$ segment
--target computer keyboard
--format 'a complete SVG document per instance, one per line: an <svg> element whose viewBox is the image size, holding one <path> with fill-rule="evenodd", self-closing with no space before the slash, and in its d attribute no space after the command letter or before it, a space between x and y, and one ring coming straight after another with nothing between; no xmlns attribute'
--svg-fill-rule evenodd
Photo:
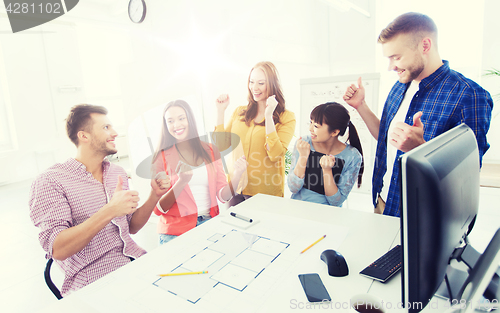
<svg viewBox="0 0 500 313"><path fill-rule="evenodd" d="M360 275L380 281L385 282L400 270L402 265L402 249L400 245L397 245L389 251L367 267L360 272Z"/></svg>

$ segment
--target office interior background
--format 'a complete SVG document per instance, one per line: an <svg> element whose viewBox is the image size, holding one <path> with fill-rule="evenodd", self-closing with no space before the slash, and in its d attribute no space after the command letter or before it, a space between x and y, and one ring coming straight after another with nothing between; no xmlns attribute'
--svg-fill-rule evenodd
<svg viewBox="0 0 500 313"><path fill-rule="evenodd" d="M145 112L178 98L191 98L202 118L200 122L205 132L212 131L216 120L214 101L219 94L228 93L232 100L226 114L226 121L237 106L246 104L248 74L255 63L265 60L272 61L278 68L288 109L297 115L310 113L300 111L300 79L370 73L380 73L379 116L386 96L398 76L387 70L388 63L376 41L380 31L399 14L410 11L423 12L435 20L439 31L439 51L442 58L448 60L451 67L477 82L492 94L496 103L488 138L491 147L483 159L489 186L500 186L500 122L499 111L500 77L484 76L487 70L500 69L500 42L498 38L500 2L495 0L470 1L466 0L255 0L251 1L211 0L146 0L148 14L141 24L132 23L127 15L128 0L83 0L72 10L51 22L13 35L4 7L0 8L0 231L3 271L0 275L0 301L17 312L29 312L55 300L43 282L44 254L37 242L37 230L30 222L27 202L30 183L37 175L53 164L74 156L76 150L65 134L64 120L73 104L85 103L108 107L110 118L120 135L117 140L119 152L114 161L127 168L132 177L132 184L137 190L147 192L148 181L134 176L134 166L129 157L131 150L129 125ZM490 237L499 226L499 213L494 210L500 200L500 188L482 187L481 210L489 210L474 230ZM369 193L353 190L345 207L371 211ZM147 250L156 247L155 224L151 223L137 235L137 239ZM35 301L25 301L20 295L28 292ZM371 174L368 170L363 181L369 187ZM297 124L295 136L300 137L301 125Z"/></svg>

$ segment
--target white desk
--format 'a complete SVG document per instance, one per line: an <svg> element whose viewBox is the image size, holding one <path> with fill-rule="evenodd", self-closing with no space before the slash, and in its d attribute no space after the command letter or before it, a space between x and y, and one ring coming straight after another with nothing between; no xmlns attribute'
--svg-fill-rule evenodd
<svg viewBox="0 0 500 313"><path fill-rule="evenodd" d="M332 298L331 307L344 306L354 294L370 292L395 303L400 301L400 274L384 285L359 275L360 271L399 242L399 218L390 217L265 195L257 195L230 210L260 221L242 232L251 233L280 242L289 243L288 247L242 291L227 288L213 289L194 304L153 284L158 278L157 274L169 272L211 244L207 239L216 234L226 234L237 228L221 221L230 213L225 211L219 216L190 231L101 279L46 308L42 312L168 312L294 312L308 304L297 275L304 273L318 273ZM320 259L321 252L327 249L338 250L346 258L349 268L349 275L345 277L332 277L328 275L326 266ZM325 233L326 238L301 255L302 250ZM167 278L184 279L193 279L187 275ZM353 311L346 309L340 311Z"/></svg>

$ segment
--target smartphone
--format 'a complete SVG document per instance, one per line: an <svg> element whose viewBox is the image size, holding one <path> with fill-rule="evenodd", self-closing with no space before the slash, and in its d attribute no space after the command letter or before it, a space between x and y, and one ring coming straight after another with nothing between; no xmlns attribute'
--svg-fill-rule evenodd
<svg viewBox="0 0 500 313"><path fill-rule="evenodd" d="M309 302L317 302L332 301L327 291L318 274L314 273L309 274L302 274L298 275L300 281Z"/></svg>

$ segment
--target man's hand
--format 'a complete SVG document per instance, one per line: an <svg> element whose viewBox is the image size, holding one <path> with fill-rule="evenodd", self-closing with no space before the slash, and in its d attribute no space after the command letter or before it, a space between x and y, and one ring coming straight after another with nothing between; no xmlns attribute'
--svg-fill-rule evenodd
<svg viewBox="0 0 500 313"><path fill-rule="evenodd" d="M365 90L362 84L362 80L360 76L357 81L358 85L357 87L355 84L351 84L347 89L343 97L344 101L352 107L356 109L356 110L361 106L365 99Z"/></svg>
<svg viewBox="0 0 500 313"><path fill-rule="evenodd" d="M301 137L297 140L296 147L297 151L299 152L299 156L307 159L309 156L311 149L310 144L302 139L302 137Z"/></svg>
<svg viewBox="0 0 500 313"><path fill-rule="evenodd" d="M421 117L423 113L420 111L413 116L413 125L411 126L402 122L398 122L395 126L393 130L392 134L390 134L390 143L398 149L405 153L426 142L423 137L424 126L421 120Z"/></svg>
<svg viewBox="0 0 500 313"><path fill-rule="evenodd" d="M122 177L118 175L118 182L114 193L109 203L109 209L111 209L114 217L124 216L133 213L137 209L139 200L139 196L137 191L129 190L122 190L123 181Z"/></svg>
<svg viewBox="0 0 500 313"><path fill-rule="evenodd" d="M151 186L153 191L155 195L159 198L165 194L171 186L170 177L165 173L167 172L159 172L155 177L155 178L151 180Z"/></svg>

